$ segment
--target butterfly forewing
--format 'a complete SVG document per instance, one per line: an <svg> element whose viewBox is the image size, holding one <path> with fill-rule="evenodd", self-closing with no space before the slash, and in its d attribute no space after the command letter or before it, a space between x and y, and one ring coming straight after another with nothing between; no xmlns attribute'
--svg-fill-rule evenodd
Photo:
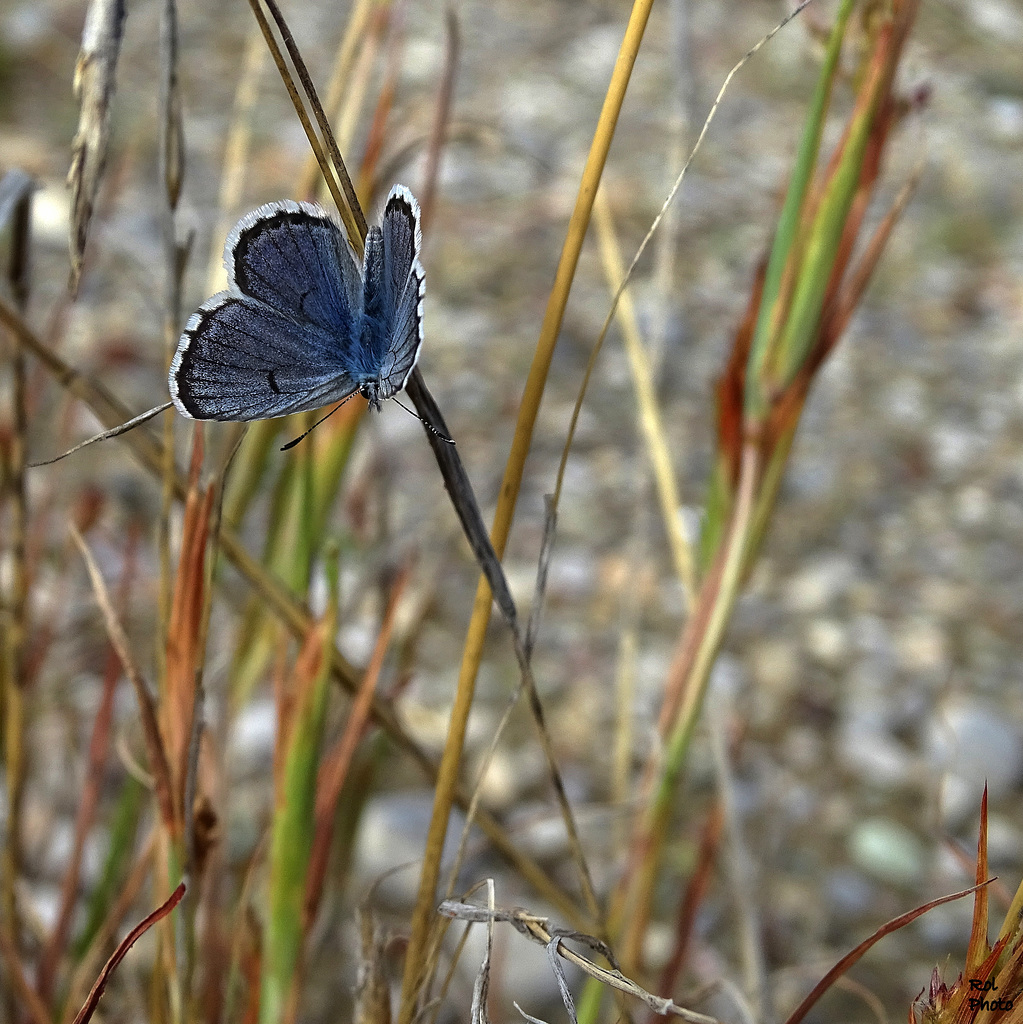
<svg viewBox="0 0 1023 1024"><path fill-rule="evenodd" d="M423 299L425 292L425 274L419 257L422 247L419 205L409 190L399 185L393 188L386 203L382 226L383 260L382 276L387 308L389 340L381 371L381 397L385 398L397 393L404 387L417 361L423 338Z"/></svg>
<svg viewBox="0 0 1023 1024"><path fill-rule="evenodd" d="M361 311L362 291L358 265L343 229L324 209L313 204L289 201L266 204L242 218L230 234L225 247L225 258L231 290L261 301L287 315L311 322L345 339L352 336Z"/></svg>

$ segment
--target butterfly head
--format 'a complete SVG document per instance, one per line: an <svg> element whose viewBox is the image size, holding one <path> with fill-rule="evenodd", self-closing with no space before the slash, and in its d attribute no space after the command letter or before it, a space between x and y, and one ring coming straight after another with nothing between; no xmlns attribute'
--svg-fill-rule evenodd
<svg viewBox="0 0 1023 1024"><path fill-rule="evenodd" d="M373 380L362 385L359 390L361 394L366 400L371 408L379 412L381 408L381 394L380 396L381 385L379 380Z"/></svg>

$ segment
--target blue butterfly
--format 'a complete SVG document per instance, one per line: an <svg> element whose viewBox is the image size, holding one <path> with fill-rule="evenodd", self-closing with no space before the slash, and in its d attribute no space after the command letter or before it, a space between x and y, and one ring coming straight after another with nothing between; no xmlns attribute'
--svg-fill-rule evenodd
<svg viewBox="0 0 1023 1024"><path fill-rule="evenodd" d="M286 200L263 205L241 219L226 239L224 259L229 287L206 301L187 321L170 368L169 391L178 412L192 419L238 421L271 418L318 408L360 392L374 409L404 388L416 364L423 341L424 270L419 258L422 246L419 205L407 187L395 185L387 198L381 227L370 227L361 270L345 231L332 215L317 205Z"/></svg>

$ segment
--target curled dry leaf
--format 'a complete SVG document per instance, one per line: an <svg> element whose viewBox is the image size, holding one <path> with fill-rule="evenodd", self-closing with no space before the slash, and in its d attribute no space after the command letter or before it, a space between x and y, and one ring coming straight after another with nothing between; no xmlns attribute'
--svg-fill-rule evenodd
<svg viewBox="0 0 1023 1024"><path fill-rule="evenodd" d="M123 32L125 9L124 0L93 0L89 7L83 29L82 44L75 70L73 91L80 104L79 125L73 142L68 184L72 191L72 214L70 227L71 289L76 291L81 272L89 226L105 163L110 133L109 109L114 90L116 68Z"/></svg>

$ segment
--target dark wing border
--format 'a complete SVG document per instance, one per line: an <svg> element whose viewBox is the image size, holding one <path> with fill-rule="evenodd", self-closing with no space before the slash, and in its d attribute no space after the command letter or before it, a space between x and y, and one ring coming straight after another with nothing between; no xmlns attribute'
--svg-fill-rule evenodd
<svg viewBox="0 0 1023 1024"><path fill-rule="evenodd" d="M310 320L327 329L356 332L362 308L362 283L361 266L345 230L337 216L318 204L285 199L264 204L242 216L230 231L225 242L223 259L230 291L265 303L286 314ZM280 290L261 273L258 257L262 248L260 243L270 245L281 259L297 258L295 280L303 280L312 287L304 292L296 289L294 295ZM327 227L326 233L309 230L309 225L295 223L295 217L306 218L319 228ZM321 300L314 306L305 308L305 300L311 293ZM327 270L332 263L336 266L337 278ZM336 313L346 322L335 322Z"/></svg>

